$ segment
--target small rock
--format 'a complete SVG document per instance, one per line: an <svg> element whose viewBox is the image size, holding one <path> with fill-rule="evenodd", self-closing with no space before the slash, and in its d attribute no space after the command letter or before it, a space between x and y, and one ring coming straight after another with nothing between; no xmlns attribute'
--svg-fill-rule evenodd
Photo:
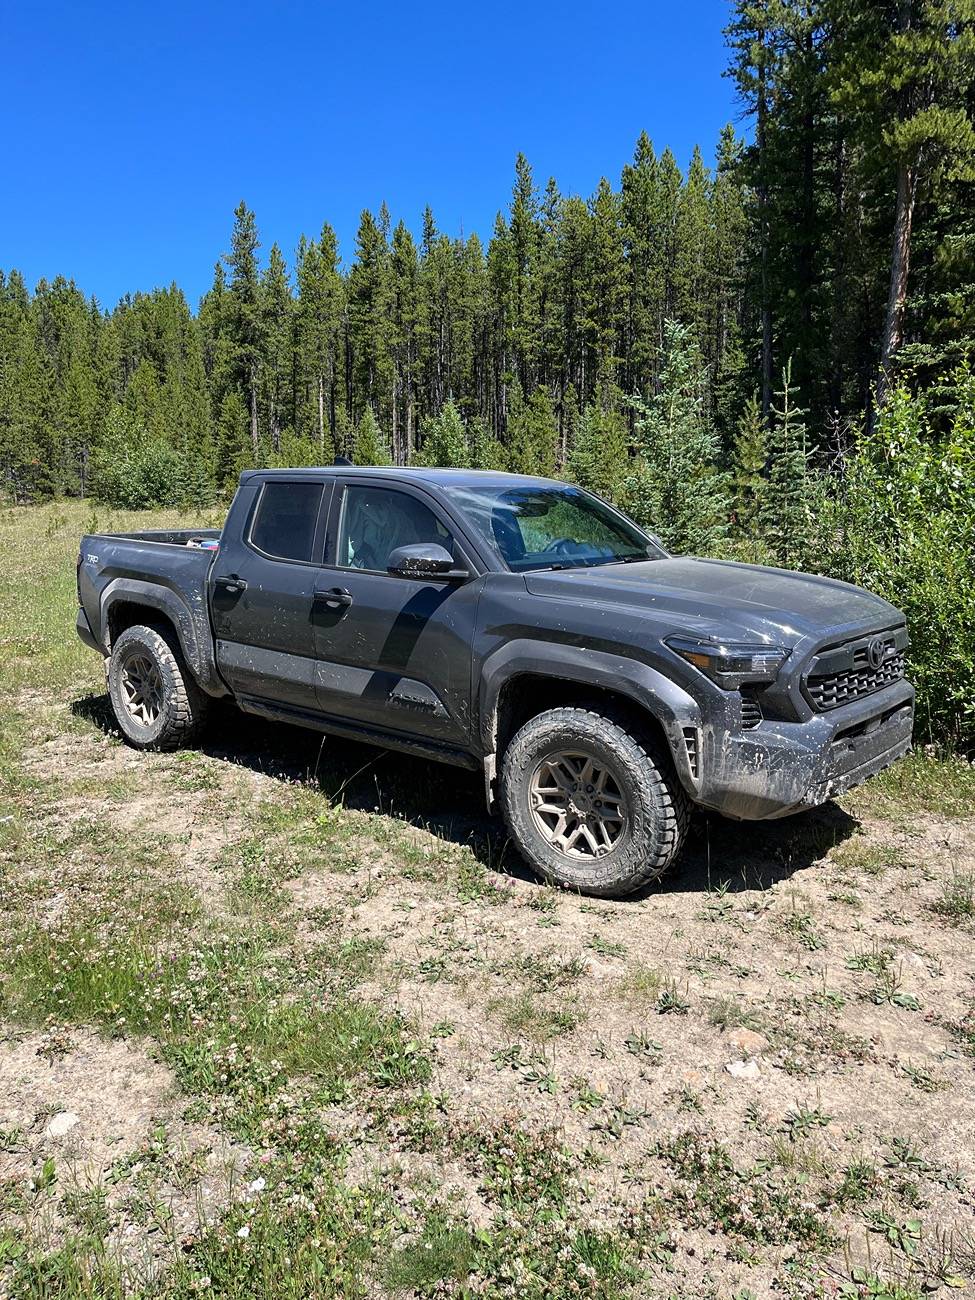
<svg viewBox="0 0 975 1300"><path fill-rule="evenodd" d="M44 1131L45 1137L56 1139L62 1138L80 1122L78 1116L72 1112L66 1111L57 1114L51 1118Z"/></svg>
<svg viewBox="0 0 975 1300"><path fill-rule="evenodd" d="M728 1036L728 1041L731 1046L747 1057L752 1057L760 1055L768 1049L768 1040L762 1035L746 1028L739 1027L731 1031Z"/></svg>
<svg viewBox="0 0 975 1300"><path fill-rule="evenodd" d="M736 1060L726 1063L725 1068L728 1073L736 1078L752 1080L760 1077L760 1069L756 1060L752 1059L746 1061Z"/></svg>

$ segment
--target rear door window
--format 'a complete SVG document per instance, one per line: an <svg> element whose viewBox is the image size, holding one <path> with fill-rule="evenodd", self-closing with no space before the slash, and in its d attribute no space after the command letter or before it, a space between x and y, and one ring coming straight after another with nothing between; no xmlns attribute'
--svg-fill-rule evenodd
<svg viewBox="0 0 975 1300"><path fill-rule="evenodd" d="M268 482L264 486L251 527L249 540L254 548L275 559L308 562L313 560L313 547L324 488L322 484L309 482Z"/></svg>

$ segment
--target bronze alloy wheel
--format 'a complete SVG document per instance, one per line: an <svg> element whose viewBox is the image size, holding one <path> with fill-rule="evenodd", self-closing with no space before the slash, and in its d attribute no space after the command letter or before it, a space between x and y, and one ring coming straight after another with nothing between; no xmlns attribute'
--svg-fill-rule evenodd
<svg viewBox="0 0 975 1300"><path fill-rule="evenodd" d="M537 828L553 847L570 858L586 860L598 859L611 852L625 832L628 818L627 804L619 783L608 766L585 752L558 751L548 756L534 769L529 786L531 810Z"/></svg>
<svg viewBox="0 0 975 1300"><path fill-rule="evenodd" d="M158 718L163 705L164 687L161 673L156 662L146 654L137 650L125 659L120 675L120 681L123 703L131 718L147 727L153 726Z"/></svg>

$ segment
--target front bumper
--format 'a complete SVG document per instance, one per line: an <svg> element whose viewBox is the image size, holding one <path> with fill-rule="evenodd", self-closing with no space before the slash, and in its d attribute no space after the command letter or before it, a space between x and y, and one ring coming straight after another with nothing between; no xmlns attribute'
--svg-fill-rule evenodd
<svg viewBox="0 0 975 1300"><path fill-rule="evenodd" d="M827 802L882 770L910 751L915 690L907 681L901 681L854 703L799 723L767 721L751 731L712 733L704 737L697 803L736 819L772 819Z"/></svg>

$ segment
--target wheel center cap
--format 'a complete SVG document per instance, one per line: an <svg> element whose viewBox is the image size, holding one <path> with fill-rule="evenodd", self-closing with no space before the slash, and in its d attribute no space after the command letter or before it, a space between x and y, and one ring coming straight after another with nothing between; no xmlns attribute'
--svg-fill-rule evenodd
<svg viewBox="0 0 975 1300"><path fill-rule="evenodd" d="M572 797L570 806L573 813L577 815L586 815L592 810L592 802L589 796L580 792L576 792Z"/></svg>

